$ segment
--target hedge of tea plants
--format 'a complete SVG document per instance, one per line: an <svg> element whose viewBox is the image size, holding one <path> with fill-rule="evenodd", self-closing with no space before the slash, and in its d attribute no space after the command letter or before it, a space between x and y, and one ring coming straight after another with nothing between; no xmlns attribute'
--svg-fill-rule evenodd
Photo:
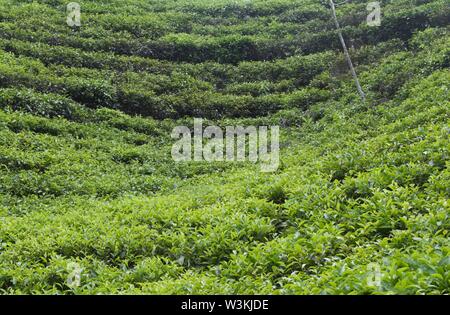
<svg viewBox="0 0 450 315"><path fill-rule="evenodd" d="M5 0L0 3L0 294L446 294L450 293L450 171L450 71L450 8L446 0L409 0L383 1L381 26L371 27L366 24L366 1L354 0L339 6L337 15L367 99L360 101L343 55L327 1L313 0L177 0L135 0L81 1L81 27L66 25L66 0ZM171 129L182 124L192 128L193 117L202 117L205 125L280 125L281 166L273 173L260 173L260 166L247 162L174 162L171 156ZM80 279L74 282L74 265Z"/></svg>

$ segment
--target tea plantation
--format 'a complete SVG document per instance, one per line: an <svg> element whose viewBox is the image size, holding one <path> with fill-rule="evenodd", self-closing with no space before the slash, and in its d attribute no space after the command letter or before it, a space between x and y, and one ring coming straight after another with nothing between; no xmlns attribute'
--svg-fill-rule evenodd
<svg viewBox="0 0 450 315"><path fill-rule="evenodd" d="M383 0L380 26L367 25L367 1L352 0L337 7L337 15L367 101L360 100L344 57L327 0L80 0L81 26L68 26L65 0L1 0L0 9L0 294L450 294L450 6L448 0ZM175 162L171 155L173 127L181 125L192 127L194 117L204 118L204 125L233 126L280 126L280 167L273 173L261 173L259 165L248 162Z"/></svg>

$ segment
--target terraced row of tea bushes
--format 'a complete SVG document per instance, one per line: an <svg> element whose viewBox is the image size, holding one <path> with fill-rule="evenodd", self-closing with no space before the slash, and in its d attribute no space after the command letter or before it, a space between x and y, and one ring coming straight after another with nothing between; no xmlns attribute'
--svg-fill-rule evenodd
<svg viewBox="0 0 450 315"><path fill-rule="evenodd" d="M239 30L223 34L203 35L188 32L189 30L182 32L171 32L158 39L137 37L123 30L101 30L101 25L86 29L87 36L78 35L65 26L63 19L59 18L60 11L51 9L47 6L32 5L31 7L20 7L17 13L13 13L14 22L9 22L6 16L0 26L0 33L3 38L45 42L52 45L64 45L91 51L108 51L128 55L135 55L175 61L200 62L208 60L213 60L222 63L236 63L247 60L269 60L294 55L300 52L308 54L322 51L328 49L339 49L339 44L334 29L325 30L332 25L329 20L300 32L294 29L292 34L280 36L279 31L272 35L266 32L260 35L235 35ZM365 26L365 20L357 18L355 25L347 25L344 29L346 33L357 45L372 44L394 38L407 39L414 30L423 29L430 26L440 26L445 25L450 13L446 1L442 0L413 6L409 3L403 2L398 5L394 1L386 5L385 12L385 21L380 28L375 29ZM59 23L54 23L51 18L41 27L42 22L30 20L28 25L25 19L15 19L22 14L36 10L42 14L46 14L58 19ZM353 10L344 13L351 16L364 16L366 12L361 4ZM119 19L126 25L133 25L135 30L140 28L133 24L135 19L123 17ZM317 34L316 29L326 29ZM278 28L285 29L282 22ZM97 37L92 37L93 34L102 34ZM262 29L270 29L270 24ZM149 25L141 25L144 30ZM154 34L151 27L149 33ZM53 29L58 25L58 29Z"/></svg>
<svg viewBox="0 0 450 315"><path fill-rule="evenodd" d="M245 62L235 66L216 63L186 64L171 64L163 61L134 57L126 57L113 54L84 52L79 50L60 46L51 46L40 43L36 44L13 40L7 40L1 39L0 46L4 51L11 52L18 56L27 56L39 60L45 65L62 65L68 67L76 67L96 69L106 69L121 72L149 72L160 75L170 75L174 73L185 72L201 80L213 83L217 86L229 83L249 82L258 81L262 79L276 81L286 79L301 78L300 83L308 82L312 77L310 73L316 74L326 69L327 61L335 58L331 51L308 56L296 56L270 63L264 62ZM312 68L311 64L315 64L317 68Z"/></svg>
<svg viewBox="0 0 450 315"><path fill-rule="evenodd" d="M46 93L66 93L75 101L90 107L107 106L120 108L127 112L160 118L199 115L209 118L219 118L224 116L237 117L261 116L285 108L306 108L312 103L325 100L329 97L325 91L320 91L313 87L296 91L293 87L305 85L329 66L332 55L327 53L310 56L290 58L274 63L241 63L238 68L240 74L234 74L240 81L259 80L263 83L234 84L232 89L227 91L245 95L237 96L213 92L214 87L187 75L173 73L170 77L161 75L141 74L130 72L120 74L104 71L70 68L59 66L46 67L38 62L31 59L4 54L3 59L5 63L2 72L2 85L6 87L11 86L19 86L32 87ZM280 93L271 94L270 87L264 83L266 77L279 82ZM303 76L293 81L287 81L300 72ZM439 39L440 45L445 48L447 41ZM389 43L383 44L378 48L390 47ZM67 111L75 106L69 102ZM293 91L288 94L283 93L283 89ZM322 87L319 80L314 83ZM14 97L20 99L20 92ZM3 104L11 98L7 98L3 100ZM331 80L326 80L325 84L329 84ZM197 91L194 98L193 90ZM105 82L104 77L110 78ZM414 69L421 69L419 65ZM60 113L67 117L67 113Z"/></svg>
<svg viewBox="0 0 450 315"><path fill-rule="evenodd" d="M148 120L134 118L105 110L99 110L90 116L91 122L71 123L64 119L50 119L16 113L1 112L1 127L0 162L2 166L0 194L21 197L32 195L43 197L48 196L84 195L97 196L111 196L129 193L151 193L166 188L170 189L181 179L226 168L230 165L217 163L212 165L198 164L186 165L174 163L170 155L171 143L170 134L173 123L163 126Z"/></svg>
<svg viewBox="0 0 450 315"><path fill-rule="evenodd" d="M105 107L120 108L127 112L152 116L156 118L177 117L188 115L204 115L204 117L239 116L264 115L280 108L280 96L262 97L224 95L213 91L213 87L205 82L199 81L187 75L174 73L170 76L132 73L128 72L121 74L104 71L75 68L67 68L59 66L46 67L41 63L32 59L21 57L15 57L9 54L2 54L3 63L0 70L0 83L2 87L23 87L32 88L44 93L57 93L68 96L75 101L92 108ZM314 70L309 66L313 74L305 73L305 78L313 76L315 72L322 71L319 65L318 69ZM306 68L308 59L299 62L297 68ZM319 56L326 67L326 56ZM278 65L274 65L273 70L277 67L282 68ZM193 109L197 107L197 113ZM197 92L194 96L193 91ZM242 110L242 114L238 113Z"/></svg>

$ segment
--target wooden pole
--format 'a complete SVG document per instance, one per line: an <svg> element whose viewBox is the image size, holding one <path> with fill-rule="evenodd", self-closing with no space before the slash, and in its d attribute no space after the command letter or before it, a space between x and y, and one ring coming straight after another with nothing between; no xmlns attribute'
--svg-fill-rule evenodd
<svg viewBox="0 0 450 315"><path fill-rule="evenodd" d="M334 0L329 0L332 11L333 17L338 33L338 35L344 51L345 57L349 67L359 94L364 103L365 101L365 94L362 89L352 62L345 42L342 34L338 20L336 14L335 5L333 1Z"/></svg>

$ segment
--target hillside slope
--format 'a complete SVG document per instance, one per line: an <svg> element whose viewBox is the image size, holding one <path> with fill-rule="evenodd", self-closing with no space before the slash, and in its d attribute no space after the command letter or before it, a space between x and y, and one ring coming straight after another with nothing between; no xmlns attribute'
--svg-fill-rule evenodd
<svg viewBox="0 0 450 315"><path fill-rule="evenodd" d="M6 1L0 4L0 230L0 292L8 294L31 293L89 294L93 293L216 294L450 294L449 195L450 37L449 32L450 10L447 1L383 1L383 19L379 28L365 25L366 1L353 1L339 8L338 15L368 101L361 103L344 61L327 5L315 0L193 1L81 1L82 27L72 29L65 24L65 1ZM171 128L180 125L192 126L194 117L203 117L207 123L220 125L281 125L281 166L275 173L262 173L254 163L200 162L175 163L171 156ZM80 272L79 285L70 284L74 265Z"/></svg>

